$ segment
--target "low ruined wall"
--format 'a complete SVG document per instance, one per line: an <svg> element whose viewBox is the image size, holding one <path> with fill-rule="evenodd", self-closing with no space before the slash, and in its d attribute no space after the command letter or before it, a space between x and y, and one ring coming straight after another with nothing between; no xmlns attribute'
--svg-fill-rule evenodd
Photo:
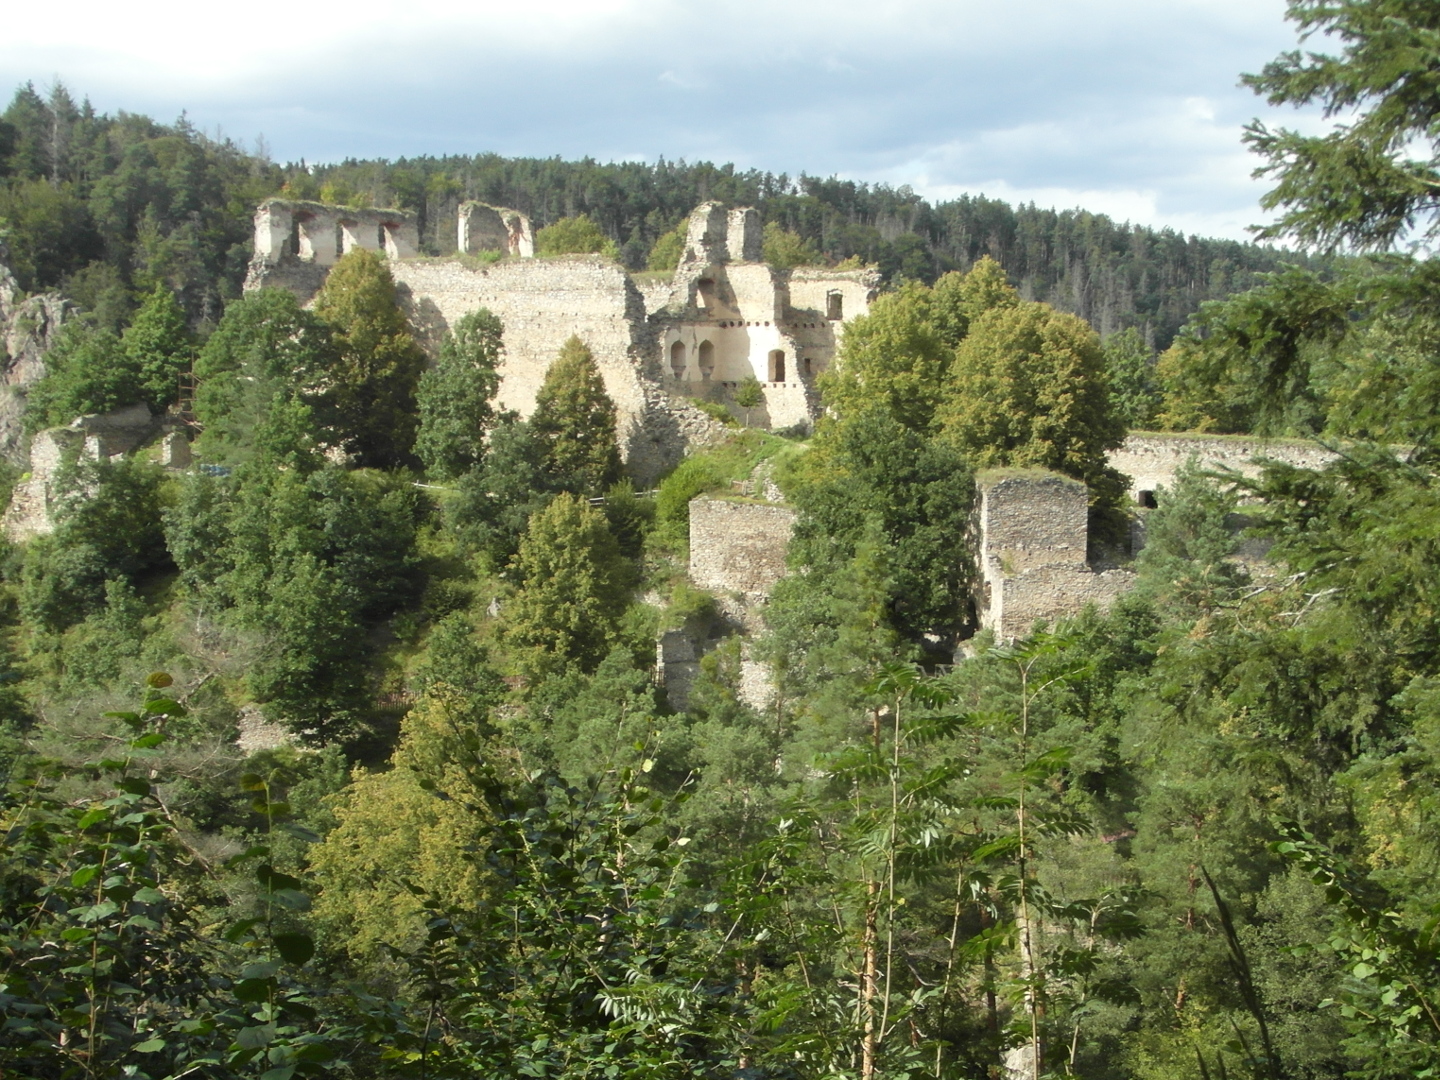
<svg viewBox="0 0 1440 1080"><path fill-rule="evenodd" d="M774 586L786 573L786 552L796 518L795 511L783 505L743 499L700 496L690 502L690 578L697 587L720 593L739 593L750 607L763 604Z"/></svg>
<svg viewBox="0 0 1440 1080"><path fill-rule="evenodd" d="M1131 479L1131 492L1138 500L1140 492L1153 492L1161 487L1173 488L1178 469L1193 457L1204 468L1227 467L1253 477L1261 471L1255 459L1270 459L1303 468L1318 469L1334 460L1336 455L1311 441L1288 439L1265 439L1257 437L1209 435L1189 433L1173 434L1140 433L1130 435L1121 447L1107 455L1110 465Z"/></svg>
<svg viewBox="0 0 1440 1080"><path fill-rule="evenodd" d="M998 582L988 581L992 599L992 615L981 624L992 629L1001 641L1027 636L1038 619L1050 623L1077 614L1092 602L1104 611L1133 586L1135 574L1122 568L1098 571L1082 564L1078 566L1036 566L1005 577Z"/></svg>

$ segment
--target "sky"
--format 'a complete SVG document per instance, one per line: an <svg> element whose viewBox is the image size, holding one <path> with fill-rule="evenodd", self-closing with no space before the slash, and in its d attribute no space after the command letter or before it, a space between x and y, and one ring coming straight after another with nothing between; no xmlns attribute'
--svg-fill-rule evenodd
<svg viewBox="0 0 1440 1080"><path fill-rule="evenodd" d="M285 5L200 5L193 0L66 0L63 19L45 5L15 5L0 32L0 89L32 80L42 90L58 78L101 111L129 110L169 121L184 111L195 125L253 146L260 137L279 162L474 152L609 160L704 159L751 168L908 185L935 201L970 194L1106 213L1119 220L1241 239L1265 217L1240 130L1253 117L1310 127L1315 119L1269 109L1237 80L1296 43L1281 0L415 0L313 0Z"/></svg>

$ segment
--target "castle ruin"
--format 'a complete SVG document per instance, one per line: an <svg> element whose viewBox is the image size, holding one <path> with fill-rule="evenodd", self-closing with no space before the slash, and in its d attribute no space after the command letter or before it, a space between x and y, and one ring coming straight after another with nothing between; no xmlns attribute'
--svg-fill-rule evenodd
<svg viewBox="0 0 1440 1080"><path fill-rule="evenodd" d="M530 221L519 212L468 201L459 210L456 258L428 258L416 254L414 218L403 211L361 210L273 199L260 204L255 217L255 250L245 288L288 288L303 304L312 300L335 261L355 245L383 252L389 260L399 295L423 345L433 351L458 318L484 307L502 320L505 345L498 405L528 416L547 370L566 340L576 334L590 347L618 414L622 456L638 483L652 482L694 447L718 435L716 423L688 400L700 397L725 403L749 377L761 383L764 401L749 418L761 427L807 429L820 411L815 379L834 362L845 322L867 311L880 283L874 270L778 269L761 261L761 222L755 209L727 210L718 203L704 203L691 214L681 262L669 280L639 282L614 260L597 255L534 257Z"/></svg>

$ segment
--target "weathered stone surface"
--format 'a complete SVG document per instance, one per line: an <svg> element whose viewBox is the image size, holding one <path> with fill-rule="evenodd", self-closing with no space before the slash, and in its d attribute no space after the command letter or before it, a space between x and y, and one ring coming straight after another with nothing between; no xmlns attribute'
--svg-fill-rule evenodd
<svg viewBox="0 0 1440 1080"><path fill-rule="evenodd" d="M26 298L8 267L4 266L5 250L0 244L0 455L13 460L20 459L23 442L24 392L44 375L44 356L55 343L65 321L73 315L74 307L57 293L46 293Z"/></svg>
<svg viewBox="0 0 1440 1080"><path fill-rule="evenodd" d="M690 532L689 576L696 586L721 594L736 594L748 610L758 608L767 600L773 587L786 573L786 552L796 518L795 511L786 506L757 500L703 495L691 501L689 510Z"/></svg>
<svg viewBox="0 0 1440 1080"><path fill-rule="evenodd" d="M31 441L29 476L16 486L3 523L5 534L13 541L19 542L55 531L54 512L65 493L58 481L65 463L76 460L108 460L132 453L162 430L161 421L152 415L145 404L137 404L108 413L79 417L66 427L50 429L37 433ZM167 435L160 460L170 468L183 468L189 465L189 450L183 434L173 432Z"/></svg>
<svg viewBox="0 0 1440 1080"><path fill-rule="evenodd" d="M506 258L484 266L457 259L416 259L403 242L384 246L420 337L432 352L457 318L485 306L503 322L506 349L499 400L526 415L560 346L574 333L594 350L608 392L617 405L621 454L638 482L649 483L717 432L715 423L683 400L697 395L725 402L748 377L762 382L765 401L746 418L758 427L807 428L821 411L815 380L834 360L844 319L864 313L880 282L873 271L778 271L761 263L760 217L752 208L729 210L717 203L705 203L692 214L681 264L668 284L646 278L643 288L615 262L598 256L570 256L546 259ZM315 295L338 254L362 243L373 225L381 239L405 222L385 223L390 211L376 211L346 232L347 208L270 199L257 210L255 252L246 288L284 287L306 302ZM528 222L519 213L472 202L460 205L457 229L462 252L494 251L529 255Z"/></svg>
<svg viewBox="0 0 1440 1080"><path fill-rule="evenodd" d="M1252 477L1260 473L1259 460L1270 459L1305 468L1318 469L1335 460L1336 454L1311 441L1183 433L1177 434L1139 433L1130 435L1121 447L1107 455L1110 465L1131 479L1131 493L1137 502L1145 502L1141 493L1153 493L1161 487L1173 488L1177 471L1192 457L1204 468L1228 467Z"/></svg>
<svg viewBox="0 0 1440 1080"><path fill-rule="evenodd" d="M393 260L412 258L420 252L415 214L405 210L347 207L307 201L273 198L260 203L254 218L254 254L265 264L279 266L289 262L311 263L328 267L349 251L358 249L380 251Z"/></svg>
<svg viewBox="0 0 1440 1080"><path fill-rule="evenodd" d="M530 220L524 213L506 208L493 207L483 203L471 201L459 206L457 229L457 248L461 253L471 255L492 251L518 258L528 258L534 256L534 243Z"/></svg>
<svg viewBox="0 0 1440 1080"><path fill-rule="evenodd" d="M1053 621L1074 614L1092 602L1105 609L1133 583L1134 573L1120 569L1097 571L1086 562L1088 535L1088 492L1086 486L1070 478L1040 470L997 470L977 475L979 491L976 533L979 586L976 604L981 626L993 630L999 640L1010 640L1028 634L1037 620Z"/></svg>

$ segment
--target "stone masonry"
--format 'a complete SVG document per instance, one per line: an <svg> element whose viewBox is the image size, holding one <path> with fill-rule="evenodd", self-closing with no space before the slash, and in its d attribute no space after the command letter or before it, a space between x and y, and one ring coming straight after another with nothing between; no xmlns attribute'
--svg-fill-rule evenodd
<svg viewBox="0 0 1440 1080"><path fill-rule="evenodd" d="M1108 455L1108 464L1131 479L1131 495L1139 505L1152 505L1154 494L1160 488L1173 488L1176 474L1182 465L1192 458L1203 468L1231 468L1249 477L1258 476L1262 461L1267 459L1309 469L1319 469L1335 459L1337 455L1312 441L1293 439L1263 439L1258 437L1185 433L1134 433L1129 436L1121 447Z"/></svg>
<svg viewBox="0 0 1440 1080"><path fill-rule="evenodd" d="M463 253L500 252L497 262L415 257L413 220L405 212L341 208L271 199L257 210L255 252L245 288L283 287L307 303L320 288L330 265L352 246L376 246L388 255L403 300L425 346L433 351L456 319L483 306L500 318L506 332L500 403L527 416L548 368L566 339L576 334L591 347L618 412L621 455L638 481L649 484L696 446L719 435L716 424L686 400L698 396L726 402L743 380L754 376L762 385L765 401L746 418L761 427L808 428L820 410L814 379L833 362L846 320L865 312L879 285L874 271L778 270L760 262L761 224L757 211L705 203L692 214L683 258L668 287L648 281L643 290L619 264L600 256L534 257L529 220L515 211L469 202L460 206L457 237Z"/></svg>
<svg viewBox="0 0 1440 1080"><path fill-rule="evenodd" d="M1126 570L1095 571L1087 562L1088 524L1088 490L1084 484L1059 474L1038 470L994 470L977 475L979 496L977 519L979 588L976 603L981 627L992 630L1001 641L1026 635L1038 619L1053 621L1074 614L1091 601L1105 609L1133 583L1133 574Z"/></svg>
<svg viewBox="0 0 1440 1080"><path fill-rule="evenodd" d="M63 427L38 432L30 442L30 474L16 486L3 520L6 537L17 542L55 531L54 513L67 493L61 481L65 466L79 460L108 461L131 453L161 432L163 426L143 402L108 413L82 416ZM174 432L175 439L167 436L161 455L162 463L171 468L186 468L191 462L184 436Z"/></svg>

